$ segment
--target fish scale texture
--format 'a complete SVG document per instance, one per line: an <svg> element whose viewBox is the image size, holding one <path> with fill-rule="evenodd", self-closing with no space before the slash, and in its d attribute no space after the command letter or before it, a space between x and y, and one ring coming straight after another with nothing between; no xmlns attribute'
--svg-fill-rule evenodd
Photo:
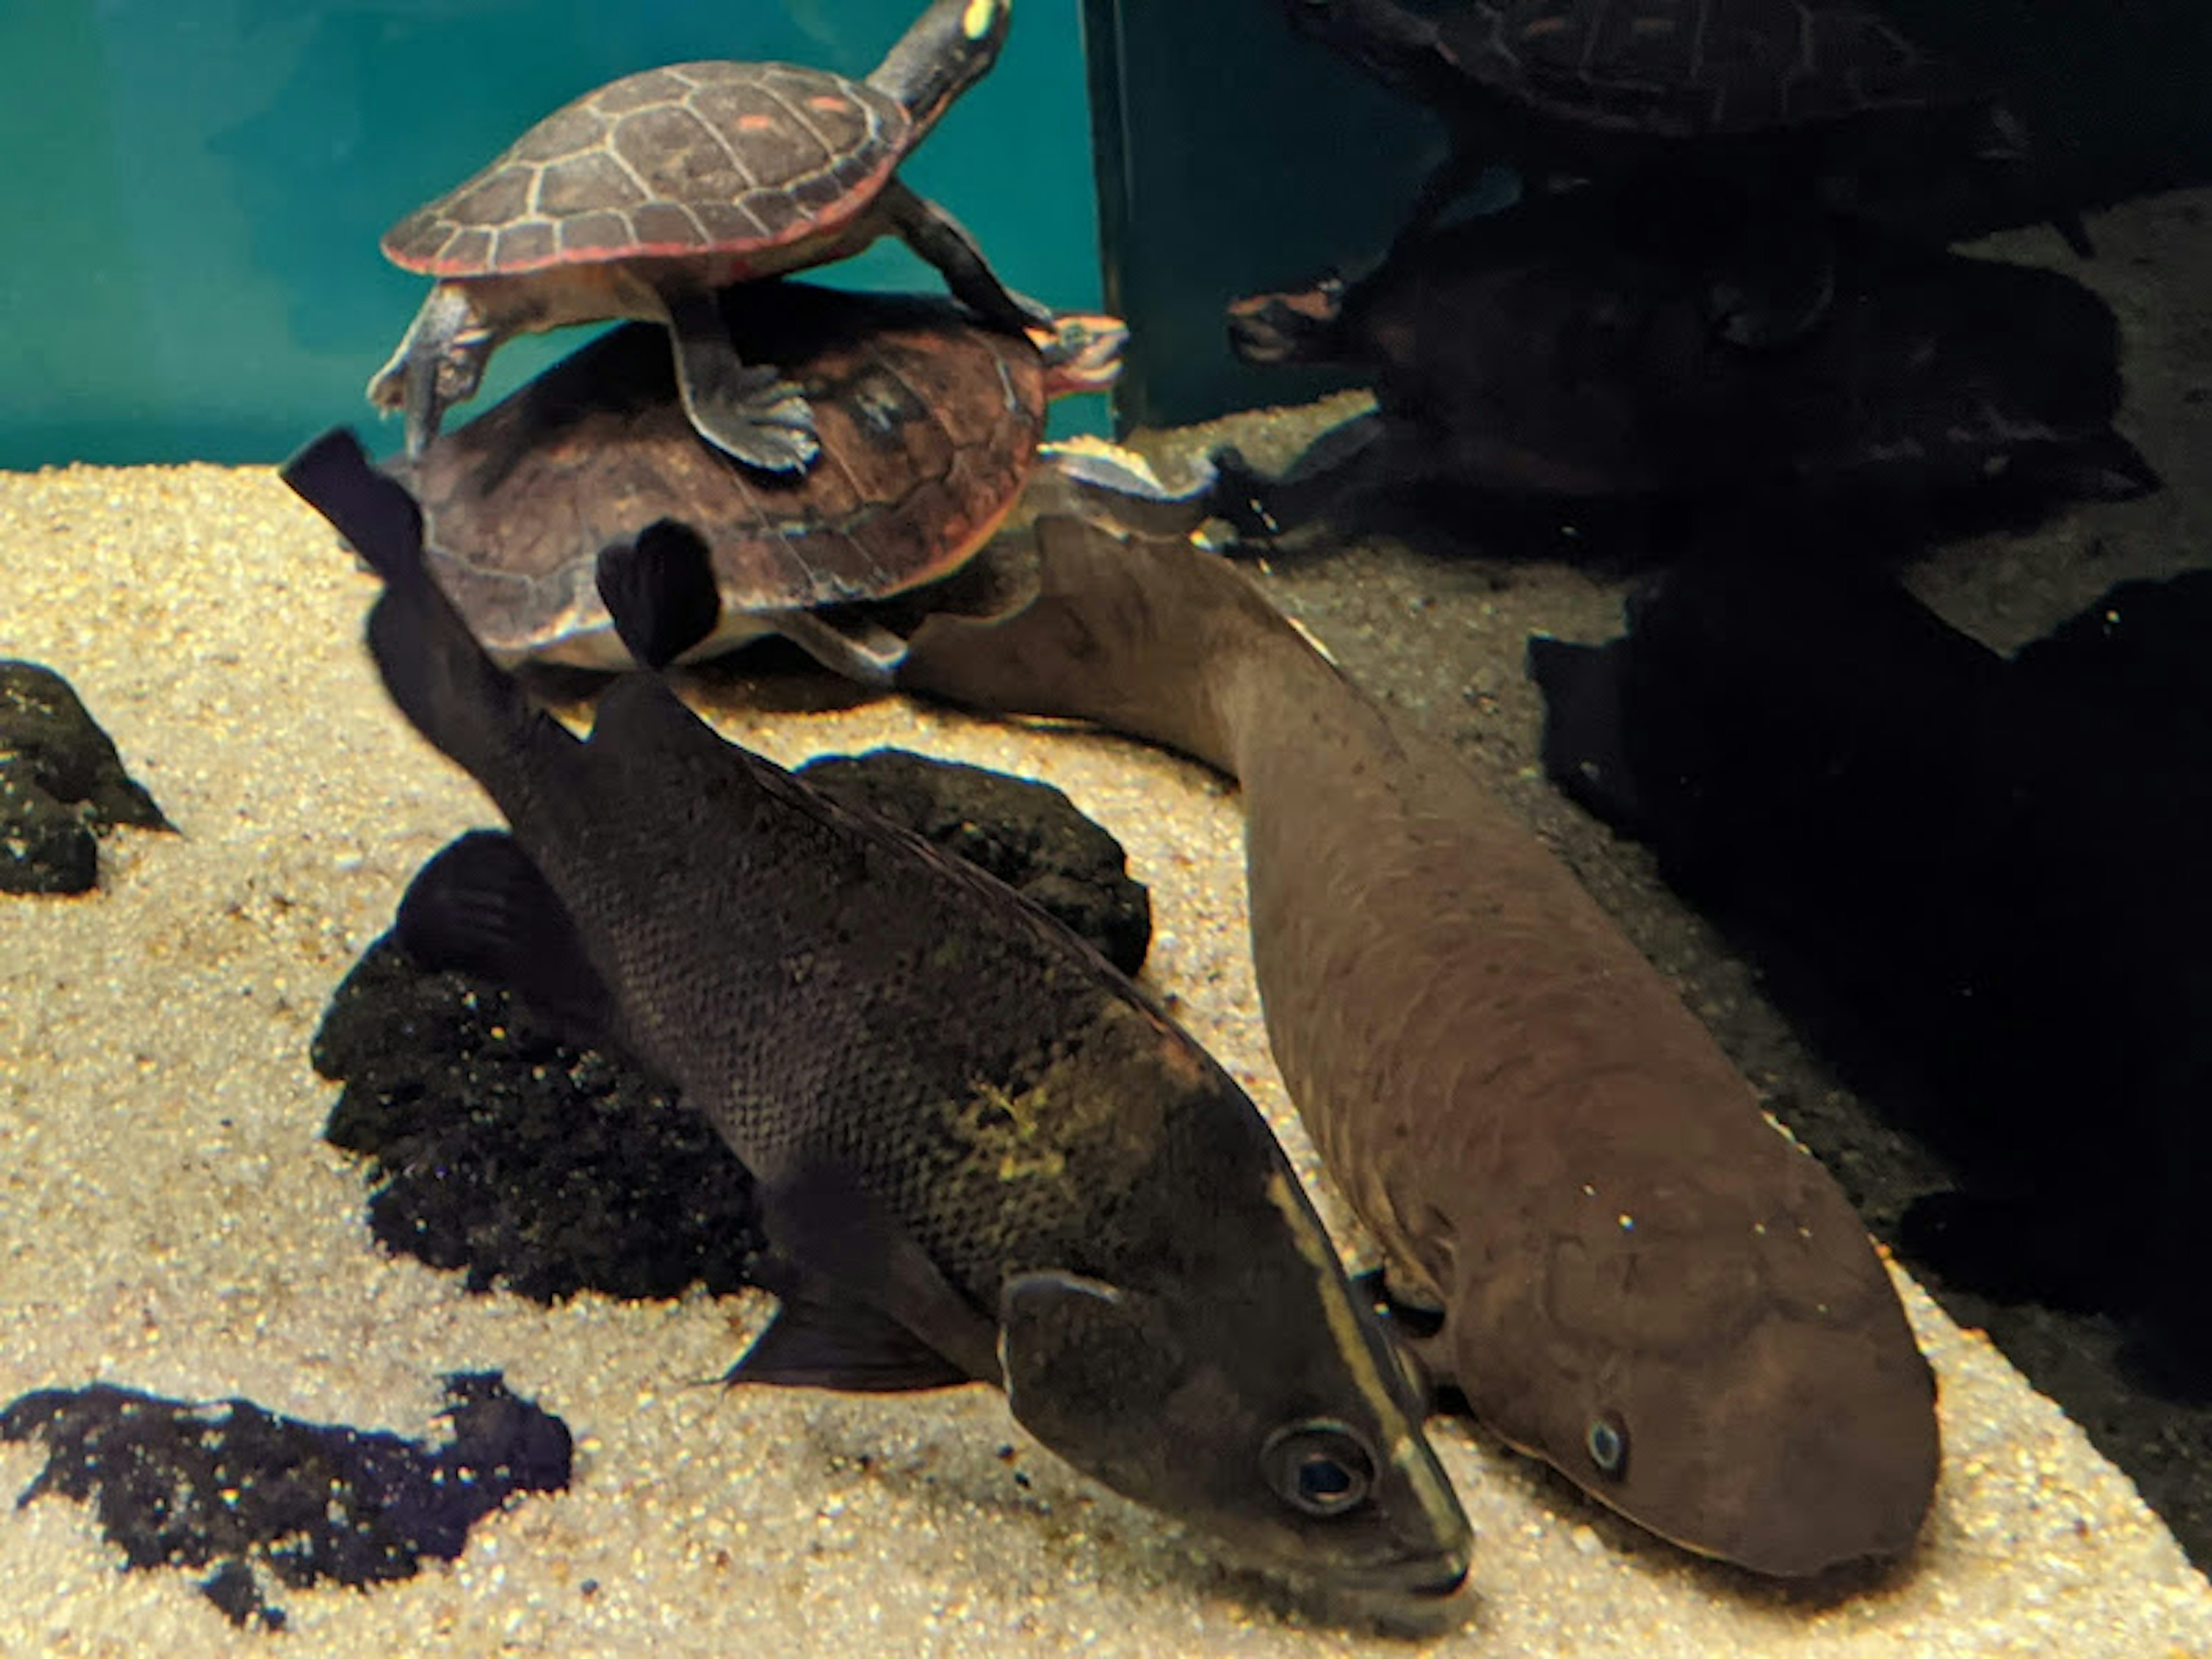
<svg viewBox="0 0 2212 1659"><path fill-rule="evenodd" d="M1279 1159L1256 1112L1197 1047L1160 1019L1086 946L1004 889L904 832L863 823L769 763L720 742L655 683L623 682L602 702L596 737L533 788L502 795L519 842L563 896L593 958L619 988L632 1043L715 1121L742 1159L769 1185L824 1161L852 1172L978 1307L994 1310L1006 1273L1043 1264L1126 1282L1151 1266L1170 1274L1182 1239L1156 1206L1197 1200L1205 1177L1255 1194Z"/></svg>
<svg viewBox="0 0 2212 1659"><path fill-rule="evenodd" d="M923 630L902 677L997 708L1098 718L1206 756L1237 775L1245 799L1253 956L1271 1047L1304 1124L1413 1300L1443 1311L1442 1335L1422 1355L1435 1382L1456 1384L1489 1427L1654 1531L1698 1550L1789 1577L1908 1547L1929 1508L1939 1457L1932 1377L1861 1221L1826 1171L1777 1133L1707 1031L1552 852L1481 787L1448 745L1388 715L1302 640L1229 566L1182 544L1122 543L1081 528L1039 538L1038 599L995 627ZM1600 1468L1589 1449L1598 1427L1627 1454Z"/></svg>

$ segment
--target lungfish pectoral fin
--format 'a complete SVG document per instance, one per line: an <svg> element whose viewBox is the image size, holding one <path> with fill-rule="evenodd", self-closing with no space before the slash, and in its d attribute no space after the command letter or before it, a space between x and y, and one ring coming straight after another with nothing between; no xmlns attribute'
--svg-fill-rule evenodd
<svg viewBox="0 0 2212 1659"><path fill-rule="evenodd" d="M396 930L401 945L422 967L459 969L511 988L580 1047L617 1041L613 997L590 962L565 908L544 876L508 835L483 830L465 835L441 851L417 873L400 903Z"/></svg>
<svg viewBox="0 0 2212 1659"><path fill-rule="evenodd" d="M1171 1392L1183 1364L1179 1345L1155 1316L1147 1298L1125 1293L1102 1281L1058 1271L1032 1271L1009 1278L1000 1297L1000 1357L1010 1405L1018 1421L1061 1457L1113 1486L1127 1490L1127 1466L1158 1453L1158 1437L1146 1411L1132 1409L1133 1402L1159 1402Z"/></svg>
<svg viewBox="0 0 2212 1659"><path fill-rule="evenodd" d="M779 1340L793 1342L811 1327L814 1343L849 1342L867 1334L872 1319L883 1361L888 1364L899 1349L927 1351L945 1370L938 1376L915 1361L916 1375L933 1375L933 1380L896 1385L933 1388L956 1381L997 1381L996 1328L989 1318L961 1294L904 1224L852 1170L823 1160L762 1178L763 1228L774 1246L796 1264L805 1279L798 1332ZM882 1336L886 1325L903 1334L903 1343L893 1343Z"/></svg>

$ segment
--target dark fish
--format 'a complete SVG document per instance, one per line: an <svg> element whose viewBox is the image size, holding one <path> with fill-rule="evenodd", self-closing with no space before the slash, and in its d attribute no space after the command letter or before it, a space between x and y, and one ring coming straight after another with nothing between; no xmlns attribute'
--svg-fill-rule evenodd
<svg viewBox="0 0 2212 1659"><path fill-rule="evenodd" d="M500 806L512 833L476 835L428 866L402 906L402 940L434 959L503 977L578 1030L617 1042L705 1111L758 1180L784 1306L732 1374L738 1382L899 1390L981 1381L1005 1386L1015 1416L1048 1448L1112 1487L1391 1620L1458 1617L1470 1534L1378 1322L1362 1310L1288 1164L1253 1105L1203 1051L1091 950L1000 884L904 831L846 811L784 770L717 737L652 672L623 677L602 697L590 739L573 738L485 655L424 570L416 505L339 430L294 457L283 476L374 563L387 585L368 619L368 641L391 696L422 733L466 768ZM696 538L656 526L630 561L603 561L602 586L628 641L664 656L686 637L634 604L679 591L648 568L699 557Z"/></svg>
<svg viewBox="0 0 2212 1659"><path fill-rule="evenodd" d="M1420 1356L1506 1441L1545 1459L1600 1500L1684 1547L1785 1577L1908 1549L1929 1505L1939 1460L1934 1382L1862 1222L1826 1171L1764 1121L1753 1091L1680 1000L1561 864L1438 741L1385 715L1225 563L1182 544L1126 542L1065 519L1040 524L1028 589L988 617L933 616L914 634L901 683L988 708L1087 719L1182 750L1237 776L1245 796L1254 951L1273 1054L1326 1160L1386 1249L1395 1290L1444 1316Z"/></svg>

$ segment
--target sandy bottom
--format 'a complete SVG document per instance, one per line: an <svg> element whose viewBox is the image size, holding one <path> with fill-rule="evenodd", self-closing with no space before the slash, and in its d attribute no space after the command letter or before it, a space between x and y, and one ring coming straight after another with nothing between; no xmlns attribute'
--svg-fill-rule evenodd
<svg viewBox="0 0 2212 1659"><path fill-rule="evenodd" d="M275 1412L438 1438L439 1374L489 1367L570 1423L580 1445L572 1491L524 1498L478 1527L463 1559L394 1587L289 1592L283 1637L234 1631L181 1573L124 1574L86 1508L52 1498L0 1516L0 1654L1300 1654L1405 1650L1405 1644L1321 1626L1038 1450L985 1389L888 1399L711 1387L768 1309L763 1296L625 1305L588 1295L549 1310L380 1254L363 1226L361 1170L319 1139L334 1091L309 1069L307 1046L332 986L388 920L408 876L446 838L489 817L483 801L388 709L356 641L372 585L264 470L184 469L0 474L1 654L40 660L69 678L183 835L122 834L105 847L102 890L80 900L0 899L0 1395L103 1380L188 1399L247 1395ZM1787 1594L1655 1544L1456 1424L1437 1437L1479 1533L1474 1621L1431 1650L1501 1656L2196 1655L2212 1653L2212 1591L2119 1474L1978 1334L1960 1330L1907 1280L1906 1304L1941 1380L1947 1462L1934 1515L1915 1559L1850 1596ZM817 715L719 708L726 731L782 761L888 743L1046 777L1119 836L1152 892L1158 929L1148 975L1313 1167L1266 1050L1246 945L1236 800L1207 775L1115 740L1014 729L885 702ZM43 1461L37 1447L0 1445L0 1497L21 1492Z"/></svg>

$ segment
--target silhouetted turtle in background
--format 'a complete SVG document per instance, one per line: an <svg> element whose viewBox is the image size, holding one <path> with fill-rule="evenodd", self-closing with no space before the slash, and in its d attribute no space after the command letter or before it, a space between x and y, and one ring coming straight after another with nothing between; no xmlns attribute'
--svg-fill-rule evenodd
<svg viewBox="0 0 2212 1659"><path fill-rule="evenodd" d="M658 519L677 519L706 539L720 599L720 627L686 656L708 657L769 632L782 633L840 673L884 684L904 647L878 626L830 608L884 599L935 580L967 562L1006 518L1037 465L1048 401L1063 394L1103 390L1117 374L1125 329L1113 318L1073 316L1024 338L977 325L948 301L783 283L736 285L718 297L715 325L747 356L775 351L816 409L823 459L804 473L762 476L699 441L686 419L659 330L639 323L603 335L397 469L422 502L434 572L486 647L506 663L528 658L600 669L629 665L594 580L601 548L630 542ZM1194 528L1204 507L1153 492L1129 506ZM1115 491L1145 492L1140 477L1073 463L1072 488L1100 480Z"/></svg>
<svg viewBox="0 0 2212 1659"><path fill-rule="evenodd" d="M1999 477L2095 497L2141 494L2158 482L2146 462L2109 424L2122 399L2118 321L2100 297L2063 274L1936 251L1845 220L1834 225L1837 290L1825 313L1784 349L1743 347L1714 325L1715 285L1732 281L1738 257L1636 207L1624 190L1571 191L1408 243L1364 280L1240 300L1231 307L1231 345L1249 362L1324 362L1358 367L1372 374L1379 408L1324 434L1279 480L1261 479L1229 452L1216 459L1246 505L1234 515L1248 532L1305 519L1358 487L1431 481L1508 496L1910 501L1927 491L1972 491Z"/></svg>
<svg viewBox="0 0 2212 1659"><path fill-rule="evenodd" d="M671 334L685 412L701 435L738 459L769 471L803 469L818 448L806 403L768 362L746 362L721 329L714 290L844 258L893 233L943 272L952 291L992 324L1016 335L1046 315L1006 289L959 224L896 178L896 168L953 100L996 62L1010 22L1012 0L934 0L865 82L787 64L711 61L675 64L616 79L536 124L483 171L398 222L381 244L394 263L439 279L389 363L368 384L371 402L406 414L408 453L420 454L447 406L473 395L489 356L508 337L576 323L630 316L664 323Z"/></svg>
<svg viewBox="0 0 2212 1659"><path fill-rule="evenodd" d="M1510 160L1535 184L1559 172L1611 182L1634 176L1683 213L1727 224L1766 223L1765 274L1788 288L1766 303L1771 314L1741 325L1746 342L1783 335L1816 313L1827 289L1818 209L1839 209L1945 241L2010 222L2051 217L2078 253L2090 252L2076 215L2054 208L2046 185L2028 170L2026 132L1978 78L1923 51L1872 9L1844 0L1449 0L1431 15L1395 0L1281 0L1292 23L1443 117L1451 130L1451 151L1425 185L1404 234L1424 234L1491 160ZM1776 265L1777 250L1796 247L1795 270Z"/></svg>

